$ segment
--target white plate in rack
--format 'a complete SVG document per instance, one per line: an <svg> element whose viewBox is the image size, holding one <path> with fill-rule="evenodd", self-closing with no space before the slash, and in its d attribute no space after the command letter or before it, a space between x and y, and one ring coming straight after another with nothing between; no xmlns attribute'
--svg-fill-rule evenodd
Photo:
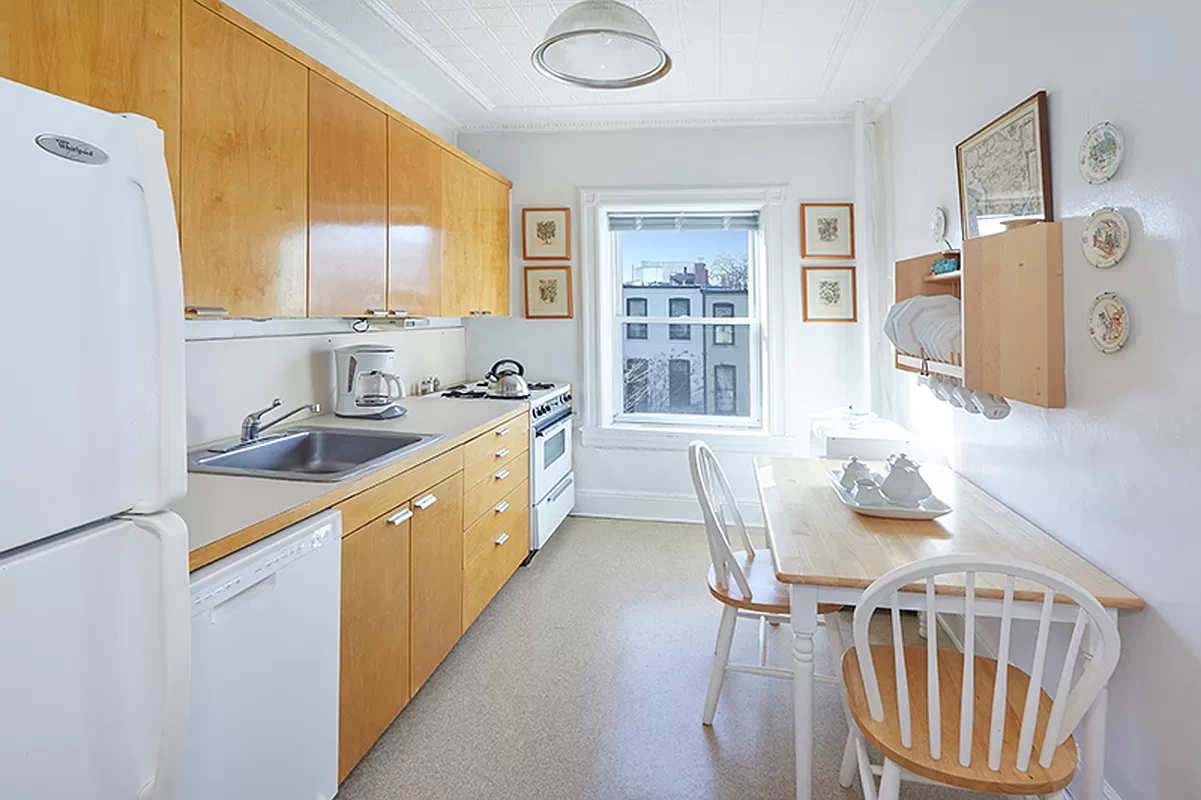
<svg viewBox="0 0 1201 800"><path fill-rule="evenodd" d="M931 520L951 512L952 508L932 494L915 506L907 506L889 503L878 505L863 505L857 502L851 493L841 485L842 469L826 471L827 476L841 501L855 512L866 516L912 520Z"/></svg>

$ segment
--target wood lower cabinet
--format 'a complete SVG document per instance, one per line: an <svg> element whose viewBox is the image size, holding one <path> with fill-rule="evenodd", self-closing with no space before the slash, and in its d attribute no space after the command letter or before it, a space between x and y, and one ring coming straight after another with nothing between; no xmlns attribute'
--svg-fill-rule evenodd
<svg viewBox="0 0 1201 800"><path fill-rule="evenodd" d="M308 317L364 316L387 307L389 187L387 171L382 167L388 163L388 119L384 113L314 72L309 79L309 135L308 166L309 240Z"/></svg>
<svg viewBox="0 0 1201 800"><path fill-rule="evenodd" d="M407 503L344 537L342 554L341 659L339 731L339 781L340 783L397 716L411 697L409 662L410 521L403 517L412 511Z"/></svg>
<svg viewBox="0 0 1201 800"><path fill-rule="evenodd" d="M0 76L110 112L134 112L155 120L164 133L167 165L178 208L179 196L180 72L180 0L3 0L0 4Z"/></svg>
<svg viewBox="0 0 1201 800"><path fill-rule="evenodd" d="M459 472L413 500L411 583L411 688L415 694L454 646L462 631L463 554L463 476Z"/></svg>
<svg viewBox="0 0 1201 800"><path fill-rule="evenodd" d="M224 307L231 317L302 317L306 316L308 121L308 68L193 0L183 0L181 155L182 160L180 225L185 302L188 306Z"/></svg>
<svg viewBox="0 0 1201 800"><path fill-rule="evenodd" d="M400 315L443 316L442 297L443 174L442 151L440 146L395 119L389 121L388 150L389 208L388 309Z"/></svg>

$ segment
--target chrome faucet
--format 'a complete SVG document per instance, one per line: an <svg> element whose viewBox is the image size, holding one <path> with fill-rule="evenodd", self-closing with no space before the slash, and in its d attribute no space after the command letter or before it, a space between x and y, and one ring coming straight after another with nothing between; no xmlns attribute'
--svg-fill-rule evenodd
<svg viewBox="0 0 1201 800"><path fill-rule="evenodd" d="M245 417L242 424L241 441L245 443L256 441L265 430L305 410L315 413L320 412L321 408L319 404L303 405L265 424L262 423L262 416L283 404L277 396L269 407L253 412Z"/></svg>

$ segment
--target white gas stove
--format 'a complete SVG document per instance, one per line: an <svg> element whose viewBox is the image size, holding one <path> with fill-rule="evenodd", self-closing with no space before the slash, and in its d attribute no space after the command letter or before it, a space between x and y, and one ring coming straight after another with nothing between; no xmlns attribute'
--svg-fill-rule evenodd
<svg viewBox="0 0 1201 800"><path fill-rule="evenodd" d="M573 415L571 385L566 383L530 383L529 402L530 426L530 556L541 548L573 509L575 500L573 465ZM483 381L454 388L442 393L443 397L471 400L486 398L487 383Z"/></svg>

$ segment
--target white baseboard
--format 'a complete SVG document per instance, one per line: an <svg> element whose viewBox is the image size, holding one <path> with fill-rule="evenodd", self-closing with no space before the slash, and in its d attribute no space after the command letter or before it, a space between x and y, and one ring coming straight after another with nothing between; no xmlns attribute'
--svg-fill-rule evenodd
<svg viewBox="0 0 1201 800"><path fill-rule="evenodd" d="M668 522L701 523L701 514L695 493L681 493L651 492L576 489L576 505L572 515L581 516ZM748 526L761 527L763 523L761 507L757 501L738 500L738 506Z"/></svg>
<svg viewBox="0 0 1201 800"><path fill-rule="evenodd" d="M954 617L948 618L939 613L938 618L938 625L958 649L962 650L963 645L962 638L963 621L961 617ZM998 644L986 630L977 621L976 628L976 643L978 651L982 654L996 659ZM1102 788L1102 795L1104 800L1121 800L1120 796L1107 781L1103 781ZM1070 800L1083 800L1075 795L1070 787L1064 791L1066 796ZM1083 755L1078 751L1078 770L1083 763Z"/></svg>

